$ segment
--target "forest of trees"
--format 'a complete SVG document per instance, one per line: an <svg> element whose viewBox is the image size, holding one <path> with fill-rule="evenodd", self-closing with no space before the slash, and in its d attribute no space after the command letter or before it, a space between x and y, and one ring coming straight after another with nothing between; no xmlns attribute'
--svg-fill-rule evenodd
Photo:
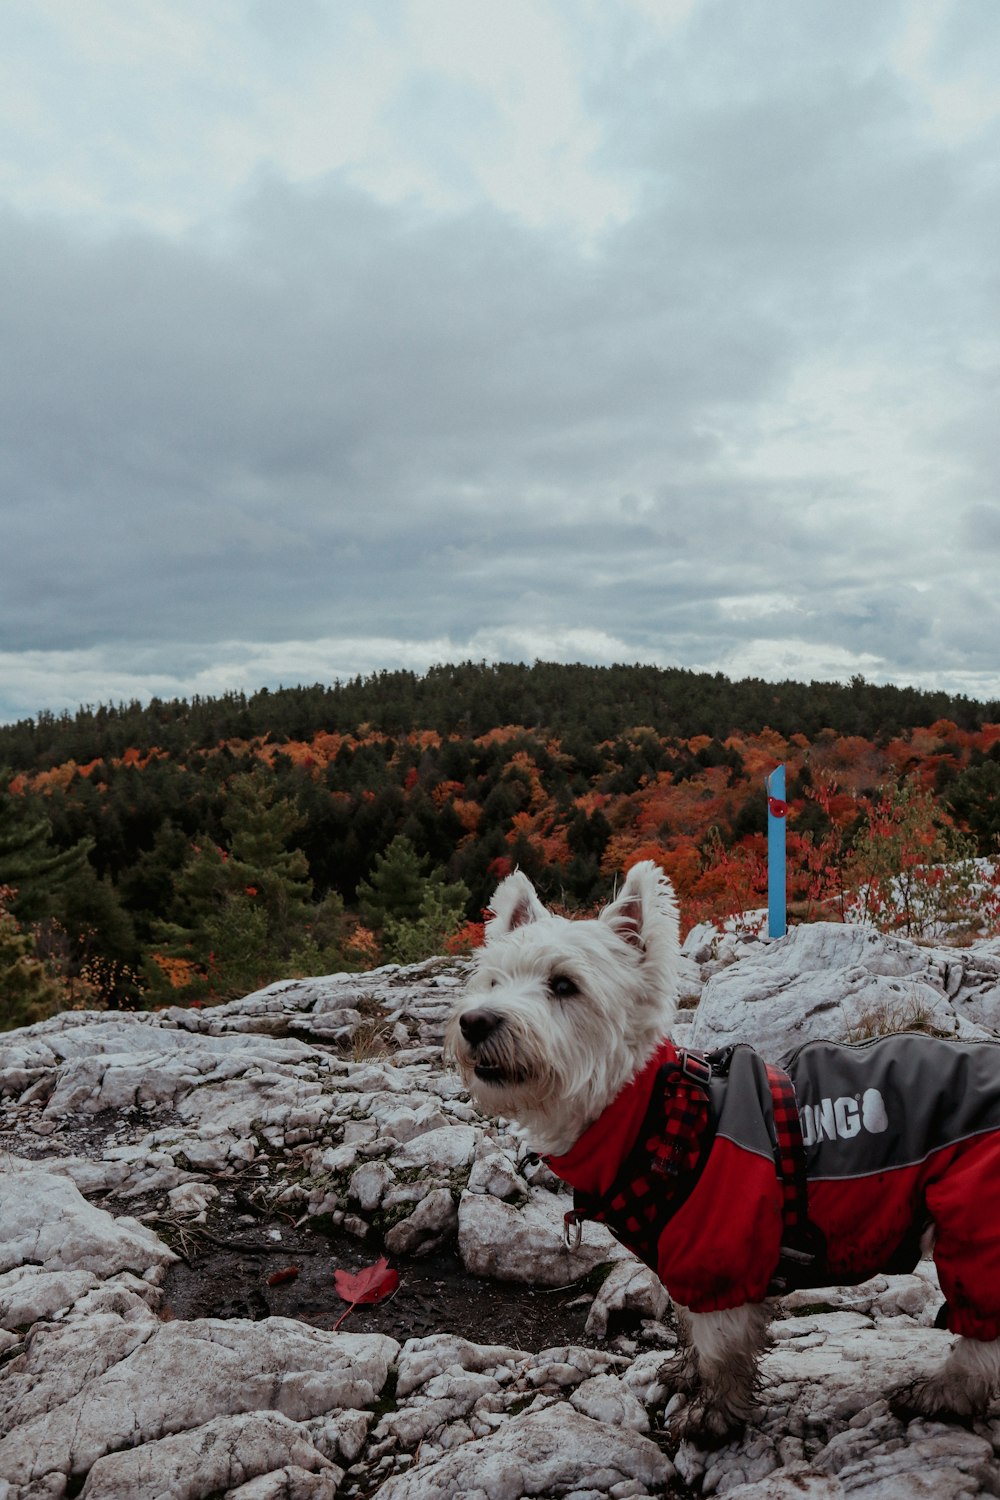
<svg viewBox="0 0 1000 1500"><path fill-rule="evenodd" d="M362 725L392 737L425 728L446 737L476 738L505 723L592 744L612 739L627 726L643 725L666 737L687 738L703 734L722 740L735 731L754 733L768 727L784 737L800 732L810 738L825 729L874 739L947 719L966 731L1000 719L1000 701L981 704L967 698L891 685L877 686L855 676L849 683L739 680L677 668L549 664L467 664L435 666L422 676L409 671L388 671L346 682L210 698L107 705L0 726L0 763L21 770L47 769L66 762L123 757L130 749L142 756L155 748L176 756L234 739L304 740L321 730L351 735Z"/></svg>
<svg viewBox="0 0 1000 1500"><path fill-rule="evenodd" d="M288 975L414 959L475 943L495 881L516 866L528 871L547 900L583 910L608 897L616 876L639 856L657 858L677 885L685 921L717 920L762 902L766 813L763 777L780 762L787 764L790 892L794 917L841 915L852 892L863 890L874 916L893 866L928 870L944 861L965 872L965 900L971 902L974 856L994 856L1000 831L1000 705L869 684L730 682L720 675L651 668L465 664L417 675L399 671L349 683L207 699L98 707L0 727L0 1025L18 1025L61 1007L212 1003ZM881 915L916 930L915 908ZM957 887L937 899L961 903Z"/></svg>

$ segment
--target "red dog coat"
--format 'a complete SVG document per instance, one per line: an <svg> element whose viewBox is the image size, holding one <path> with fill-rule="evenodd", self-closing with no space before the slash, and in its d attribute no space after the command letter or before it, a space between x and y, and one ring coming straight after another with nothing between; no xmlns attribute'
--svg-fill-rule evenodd
<svg viewBox="0 0 1000 1500"><path fill-rule="evenodd" d="M575 1188L573 1219L598 1218L655 1270L675 1301L697 1313L725 1309L796 1287L854 1283L881 1272L910 1272L918 1261L921 1232L933 1221L936 1236L934 1255L947 1304L949 1329L984 1341L1000 1337L1000 1049L992 1042L957 1043L906 1032L858 1045L812 1042L797 1051L782 1070L770 1068L746 1045L712 1057L678 1051L667 1041L564 1156L546 1158L553 1171Z"/></svg>

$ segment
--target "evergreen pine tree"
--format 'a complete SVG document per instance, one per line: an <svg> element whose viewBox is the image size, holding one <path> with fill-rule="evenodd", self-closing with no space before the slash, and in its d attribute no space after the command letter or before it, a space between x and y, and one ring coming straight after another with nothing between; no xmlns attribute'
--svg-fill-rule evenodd
<svg viewBox="0 0 1000 1500"><path fill-rule="evenodd" d="M168 819L155 833L151 847L143 850L128 870L124 872L118 883L119 893L123 903L134 919L137 933L142 943L149 941L152 923L169 910L177 879L191 852L191 839L176 823Z"/></svg>
<svg viewBox="0 0 1000 1500"><path fill-rule="evenodd" d="M980 855L995 855L1000 841L1000 765L992 759L973 766L960 773L948 788L947 801L953 813L975 838Z"/></svg>
<svg viewBox="0 0 1000 1500"><path fill-rule="evenodd" d="M403 921L418 918L425 885L425 860L419 855L408 838L398 834L384 852L376 857L371 878L358 884L358 899L360 912L365 923L375 928L383 928L387 915Z"/></svg>
<svg viewBox="0 0 1000 1500"><path fill-rule="evenodd" d="M93 839L82 839L67 849L60 849L53 844L51 826L44 812L24 796L8 791L9 773L0 772L0 885L14 889L9 906L20 920L34 920L50 913L55 892L83 869L93 845Z"/></svg>
<svg viewBox="0 0 1000 1500"><path fill-rule="evenodd" d="M302 821L292 801L276 797L274 778L260 767L237 775L229 782L222 822L231 841L228 851L208 841L195 847L176 878L168 918L151 924L160 957L148 971L152 989L161 994L167 986L172 961L182 960L194 976L182 993L227 998L244 994L285 975L292 950L305 939L308 918L312 915L312 884L305 854L289 845Z"/></svg>
<svg viewBox="0 0 1000 1500"><path fill-rule="evenodd" d="M0 1031L33 1024L57 1012L66 1000L63 988L48 975L43 964L33 956L33 939L23 931L6 904L12 895L9 888L0 887Z"/></svg>
<svg viewBox="0 0 1000 1500"><path fill-rule="evenodd" d="M288 847L304 821L290 798L276 798L274 780L258 767L252 773L236 775L230 783L222 821L231 838L227 871L230 889L254 896L266 911L268 940L275 951L285 954L301 932L310 910L313 889L307 859L301 849Z"/></svg>
<svg viewBox="0 0 1000 1500"><path fill-rule="evenodd" d="M208 841L190 847L187 859L175 878L173 895L164 917L152 919L150 926L153 946L147 968L150 992L166 996L174 988L193 995L208 992L207 976L212 960L210 925L224 908L229 890L225 851ZM189 977L192 986L179 983L179 977Z"/></svg>
<svg viewBox="0 0 1000 1500"><path fill-rule="evenodd" d="M469 896L468 888L462 883L447 884L440 868L426 875L427 858L418 855L409 839L399 834L376 860L371 881L359 884L359 903L364 920L382 931L384 956L392 962L411 963L443 952L446 940L460 925Z"/></svg>

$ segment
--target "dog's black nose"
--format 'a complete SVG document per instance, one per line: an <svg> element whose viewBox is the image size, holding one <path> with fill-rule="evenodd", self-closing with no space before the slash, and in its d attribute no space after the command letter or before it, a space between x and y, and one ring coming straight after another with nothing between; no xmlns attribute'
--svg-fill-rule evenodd
<svg viewBox="0 0 1000 1500"><path fill-rule="evenodd" d="M459 1024L462 1034L469 1044L475 1046L484 1041L501 1023L502 1018L498 1013L485 1009L475 1009L462 1014Z"/></svg>

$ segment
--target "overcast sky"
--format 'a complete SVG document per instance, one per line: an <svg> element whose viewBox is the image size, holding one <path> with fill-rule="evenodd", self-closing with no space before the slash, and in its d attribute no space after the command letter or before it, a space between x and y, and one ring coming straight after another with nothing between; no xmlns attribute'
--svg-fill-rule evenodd
<svg viewBox="0 0 1000 1500"><path fill-rule="evenodd" d="M0 21L0 720L92 703L319 681L452 659L639 661L777 678L866 678L1000 697L1000 5L994 0L87 0L3 0Z"/></svg>

